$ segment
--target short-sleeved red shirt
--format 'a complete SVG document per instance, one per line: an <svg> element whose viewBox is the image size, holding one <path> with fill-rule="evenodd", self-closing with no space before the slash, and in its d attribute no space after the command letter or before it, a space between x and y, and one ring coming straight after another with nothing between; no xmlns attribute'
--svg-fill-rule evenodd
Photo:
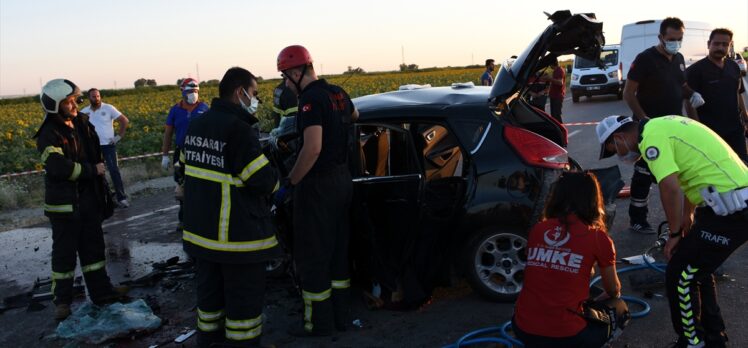
<svg viewBox="0 0 748 348"><path fill-rule="evenodd" d="M515 307L515 321L521 330L530 334L548 337L567 337L575 335L587 326L585 320L576 314L581 310L581 304L589 295L589 286L591 270L596 261L601 268L615 264L615 249L612 241L604 231L588 227L574 215L569 215L567 219L569 224L567 233L565 227L556 219L551 219L535 224L530 233L528 243L524 283Z"/></svg>
<svg viewBox="0 0 748 348"><path fill-rule="evenodd" d="M565 89L566 85L565 78L565 72L563 68L558 66L553 70L552 79L560 79L562 82L561 86L554 83L551 83L549 91L549 97L553 99L563 99L565 96Z"/></svg>

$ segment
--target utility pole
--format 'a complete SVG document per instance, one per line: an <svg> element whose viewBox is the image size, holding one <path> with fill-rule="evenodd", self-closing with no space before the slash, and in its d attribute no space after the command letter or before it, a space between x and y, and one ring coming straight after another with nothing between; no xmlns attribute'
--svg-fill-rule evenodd
<svg viewBox="0 0 748 348"><path fill-rule="evenodd" d="M401 45L401 50L402 64L405 64L404 51L404 45Z"/></svg>
<svg viewBox="0 0 748 348"><path fill-rule="evenodd" d="M117 82L115 79L114 84L114 88L116 91L117 87Z"/></svg>
<svg viewBox="0 0 748 348"><path fill-rule="evenodd" d="M199 69L199 65L200 64L196 63L196 72L197 80L200 81L201 81L200 78Z"/></svg>
<svg viewBox="0 0 748 348"><path fill-rule="evenodd" d="M476 64L474 62L474 53L471 53L471 65L472 65Z"/></svg>

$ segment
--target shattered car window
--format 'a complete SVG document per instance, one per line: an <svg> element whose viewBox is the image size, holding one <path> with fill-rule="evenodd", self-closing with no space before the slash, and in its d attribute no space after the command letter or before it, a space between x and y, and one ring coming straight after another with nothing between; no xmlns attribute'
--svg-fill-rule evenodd
<svg viewBox="0 0 748 348"><path fill-rule="evenodd" d="M411 157L412 152L411 149L412 145L407 132L402 129L397 129L381 126L360 126L359 150L360 164L360 174L363 176L373 177L393 176L400 175L417 174L421 172Z"/></svg>

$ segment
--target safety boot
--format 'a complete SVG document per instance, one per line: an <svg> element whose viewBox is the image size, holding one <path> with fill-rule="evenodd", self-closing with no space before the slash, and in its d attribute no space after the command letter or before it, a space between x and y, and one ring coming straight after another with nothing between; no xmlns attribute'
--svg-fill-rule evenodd
<svg viewBox="0 0 748 348"><path fill-rule="evenodd" d="M126 286L113 286L110 294L97 299L92 301L95 305L101 306L117 302L126 302L131 299L126 295L130 291L130 287Z"/></svg>
<svg viewBox="0 0 748 348"><path fill-rule="evenodd" d="M69 316L71 315L71 309L69 304L57 304L55 308L55 317L54 315L55 320L61 321L65 319Z"/></svg>

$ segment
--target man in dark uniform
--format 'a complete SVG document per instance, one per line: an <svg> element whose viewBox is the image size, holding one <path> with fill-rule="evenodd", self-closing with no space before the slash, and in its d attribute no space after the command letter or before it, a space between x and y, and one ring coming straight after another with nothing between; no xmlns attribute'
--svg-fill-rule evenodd
<svg viewBox="0 0 748 348"><path fill-rule="evenodd" d="M289 46L282 50L278 56L277 67L287 79L287 86L299 95L299 112L297 118L297 129L302 138L297 160L286 181L286 186L294 186L293 196L294 255L301 283L304 306L304 327L290 330L291 334L299 336L320 336L331 335L333 328L344 331L348 306L347 299L350 282L348 266L349 210L352 193L352 183L348 165L350 126L358 115L348 94L340 87L328 84L324 79L317 79L309 52L303 46Z"/></svg>
<svg viewBox="0 0 748 348"><path fill-rule="evenodd" d="M682 115L682 105L684 97L690 97L692 102L697 102L701 96L689 90L685 80L685 63L682 54L678 53L684 34L684 24L679 18L668 17L660 24L659 44L649 48L638 54L630 68L623 94L624 99L633 113L636 120L640 120L668 115ZM647 220L648 210L648 198L650 187L654 180L644 160L640 160L634 164L634 172L631 182L631 200L629 208L630 226L630 231L642 233L656 233Z"/></svg>
<svg viewBox="0 0 748 348"><path fill-rule="evenodd" d="M277 175L262 152L257 133L252 125L259 121L254 117L258 103L256 78L247 70L236 67L226 71L219 85L219 98L213 100L209 111L191 119L184 140L185 186L183 243L185 251L196 260L198 346L203 347L223 343L224 338L230 346L257 346L260 342L265 285L265 262L279 256L280 252L271 219L269 198L278 186Z"/></svg>
<svg viewBox="0 0 748 348"><path fill-rule="evenodd" d="M69 316L73 295L73 286L76 264L76 256L80 259L81 267L90 298L94 304L101 305L118 299L118 293L125 289L113 289L106 270L105 247L101 222L104 216L104 195L108 189L103 180L105 169L98 137L87 116L76 109L82 95L78 87L67 79L56 79L48 82L43 88L40 95L41 103L46 113L43 123L35 136L45 171L45 215L49 217L52 228L52 281L53 301L56 305L55 318L61 320Z"/></svg>
<svg viewBox="0 0 748 348"><path fill-rule="evenodd" d="M709 55L692 65L686 70L687 80L689 87L703 95L705 104L695 110L689 103L684 103L689 117L698 120L710 128L722 137L738 155L744 161L748 161L745 133L748 116L742 94L745 90L739 66L733 59L727 58L732 41L733 34L729 29L719 28L712 31L708 43Z"/></svg>

